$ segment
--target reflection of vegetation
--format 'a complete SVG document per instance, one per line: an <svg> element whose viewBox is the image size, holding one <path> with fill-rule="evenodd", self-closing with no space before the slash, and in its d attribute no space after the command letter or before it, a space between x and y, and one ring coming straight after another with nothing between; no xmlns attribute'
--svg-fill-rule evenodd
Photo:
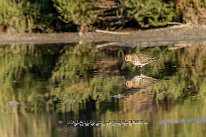
<svg viewBox="0 0 206 137"><path fill-rule="evenodd" d="M205 116L206 112L206 102L205 98L202 98L200 102L199 98L198 100L189 98L182 103L173 105L173 107L169 104L165 105L155 106L151 104L151 108L153 108L153 110L148 110L148 112L143 112L141 111L137 113L137 112L132 110L130 111L125 111L124 107L127 109L127 106L122 105L124 106L120 110L114 112L108 111L102 115L100 119L104 121L115 120L148 120L150 124L146 125L137 125L122 127L124 126L118 127L113 127L115 126L107 127L108 128L102 127L94 128L94 133L93 131L94 136L109 136L118 137L133 136L148 137L152 136L163 137L167 136L168 137L181 136L194 137L192 136L203 137L205 132L205 130L204 123L196 123L188 122L176 124L163 124L161 125L157 124L158 120L168 120L173 119L171 120L190 119L198 119ZM130 105L136 105L135 101ZM145 109L149 109L146 106ZM101 133L101 135L98 134Z"/></svg>
<svg viewBox="0 0 206 137"><path fill-rule="evenodd" d="M71 99L76 100L76 104L72 106L78 106L75 108L70 108L70 105L67 111L76 109L77 110L79 103L84 103L89 100L90 97L98 102L105 101L103 100L109 99L111 93L114 92L120 92L121 90L121 83L118 79L117 77L93 77L91 74L97 70L99 66L95 64L98 57L98 55L95 49L94 45L89 44L87 45L78 45L74 47L66 47L62 50L62 54L58 61L54 70L53 71L52 75L51 82L56 84L52 87L52 94L56 95L58 99L63 100Z"/></svg>
<svg viewBox="0 0 206 137"><path fill-rule="evenodd" d="M57 106L63 109L66 106L67 112L71 110L76 112L80 109L81 103L85 108L84 104L92 99L96 101L97 107L99 103L110 100L110 95L115 94L122 93L123 89L121 77L114 76L98 75L100 69L102 74L106 74L101 69L101 58L107 58L105 53L103 57L97 52L94 45L90 44L86 45L66 46L61 50L61 55L56 63L53 61L55 68L50 69L46 66L50 64L44 54L48 54L49 53L39 47L22 45L21 46L13 45L0 48L0 63L2 67L0 69L0 82L1 86L0 91L0 104L6 104L10 101L20 101L30 106L30 111L43 111L47 106L42 104L52 104L54 100L60 100L61 102ZM150 77L156 78L161 80L153 85L141 90L145 90L157 93L157 99L164 99L166 94L168 98L172 100L196 94L205 95L205 61L206 59L204 54L205 50L204 45L194 45L191 47L186 48L183 50L168 50L168 47L136 48L135 52L139 52L160 58L159 61L146 65L144 74ZM123 70L131 78L139 73L138 68L127 62ZM73 100L77 101L72 105L66 105L65 104L67 99ZM38 77L45 74L46 75L45 80L37 79L35 75L39 75ZM47 78L51 75L49 83L48 84ZM43 85L46 85L49 84L49 90ZM168 69L168 68L176 64L172 69ZM58 52L55 47L53 51ZM51 54L49 58L53 57ZM48 94L49 92L49 96L44 96ZM119 75L121 73L115 73Z"/></svg>
<svg viewBox="0 0 206 137"><path fill-rule="evenodd" d="M13 84L14 85L16 84L11 81L18 81L23 73L27 71L28 73L29 67L30 69L32 65L41 61L38 57L39 57L39 53L35 51L34 50L34 46L30 46L22 45L21 46L17 45L13 45L9 46L6 46L2 48L0 48L0 65L1 63L0 72L0 96L1 99L0 104L1 104L5 103L13 99L15 93L13 88ZM29 56L31 57L26 57Z"/></svg>
<svg viewBox="0 0 206 137"><path fill-rule="evenodd" d="M33 45L11 45L9 46L2 46L0 49L0 65L1 63L0 72L0 118L1 122L0 127L1 131L0 132L0 136L5 137L25 137L29 136L34 137L38 136L41 137L51 137L51 122L49 117L41 116L36 116L29 114L27 110L30 110L37 113L37 110L42 110L43 106L45 106L46 101L44 98L40 98L38 95L45 91L43 89L46 82L39 81L35 79L32 73L29 73L35 65L42 65L42 59L41 52ZM9 106L7 102L15 102L19 100L20 104L16 106Z"/></svg>
<svg viewBox="0 0 206 137"><path fill-rule="evenodd" d="M0 62L2 66L0 70L0 86L1 84L0 93L0 101L1 105L4 105L11 101L19 101L21 105L27 107L27 111L28 110L32 112L43 111L52 105L53 105L53 101L61 100L63 103L58 104L62 108L64 105L64 101L68 99L72 99L76 101L71 110L76 110L75 113L79 108L79 103L86 104L84 103L90 99L100 102L110 99L110 93L115 94L121 92L121 83L118 77L104 77L94 76L100 67L97 62L97 58L100 57L95 50L95 46L90 44L88 45L78 45L74 47L68 46L62 49L62 54L57 63L56 62L56 66L51 74L50 73L53 67L51 69L51 64L55 65L52 61L57 59L52 59L52 55L53 56L57 57L56 53L52 52L59 52L54 47L51 51L47 46L42 47L30 45L31 46L23 45L17 45L5 46L0 49L0 56L1 54ZM45 85L49 84L47 80L50 75L52 75L50 85L52 93L50 93ZM49 53L49 61L47 57Z"/></svg>
<svg viewBox="0 0 206 137"><path fill-rule="evenodd" d="M161 77L161 75L163 75L162 79L170 79L168 80L163 80L154 84L153 86L145 90L152 92L154 92L158 93L157 95L157 99L163 99L166 94L168 98L173 100L175 99L184 97L196 94L201 94L201 95L205 94L205 89L206 85L204 84L205 82L205 61L206 59L204 54L205 52L205 47L202 45L197 45L195 44L191 47L185 48L183 52L182 50L176 51L170 51L166 49L164 49L160 50L160 48L148 48L151 50L143 49L137 49L139 50L137 52L141 51L147 54L151 54L160 58L160 60L159 61L152 64L146 66L146 75L156 77ZM162 73L162 69L170 70L166 66L168 63L170 63L170 68L172 64L177 64L171 72L167 72L163 71L163 73ZM132 66L131 67L131 74L135 73L136 67ZM128 68L131 64L127 64ZM161 52L157 51L159 49ZM178 69L175 68L178 67Z"/></svg>
<svg viewBox="0 0 206 137"><path fill-rule="evenodd" d="M0 49L0 62L1 66L0 71L0 105L8 105L8 102L13 101L19 101L21 105L28 107L27 110L34 111L42 111L45 109L47 101L51 98L43 98L42 95L46 92L48 92L45 86L48 81L43 79L48 77L49 73L49 67L44 65L51 62L47 57L48 55L43 54L48 54L45 49L49 50L48 47L40 47L32 45L11 45L9 46L2 46ZM40 74L41 78L42 79L38 79L38 78ZM55 50L55 48L52 49ZM51 60L51 55L50 58Z"/></svg>
<svg viewBox="0 0 206 137"><path fill-rule="evenodd" d="M164 47L144 48L136 48L136 52L140 52L142 53L160 58L160 60L154 63L149 64L145 66L145 75L150 76L155 78L159 78L164 79L154 84L153 86L146 89L142 89L142 91L154 92L157 93L157 99L163 99L166 97L169 99L173 100L196 94L204 95L206 87L205 82L205 61L206 59L204 53L205 53L205 49L204 45L199 44L199 45L193 43L192 47L188 47L183 50L174 51L174 50L171 51ZM129 69L128 74L130 78L134 76L140 74L136 67L129 63L126 63L126 70Z"/></svg>
<svg viewBox="0 0 206 137"><path fill-rule="evenodd" d="M157 92L164 91L167 89L167 91L171 98L175 98L193 95L194 94L205 94L205 90L204 90L206 86L204 83L206 74L204 70L205 70L205 59L206 61L205 53L205 49L204 45L198 45L194 44L193 46L185 49L183 53L179 52L178 57L179 66L184 67L179 69L178 73L177 73L169 79L171 80L168 84L168 82L157 83L159 84L155 85L153 90Z"/></svg>
<svg viewBox="0 0 206 137"><path fill-rule="evenodd" d="M113 65L118 62L118 53L114 50L106 54L106 51L97 52L94 45L89 44L84 45L68 46L61 47L61 46L49 48L44 46L24 45L1 46L0 51L0 103L1 107L0 111L1 129L0 135L7 137L11 136L50 136L54 131L47 129L51 129L51 117L38 116L40 111L44 115L49 115L45 112L54 112L49 108L55 106L56 111L63 113L70 112L74 112L81 115L82 109L87 109L89 105L97 105L90 110L99 109L95 111L95 116L93 112L89 112L90 118L97 118L106 121L114 119L129 120L143 119L150 120L153 124L130 127L121 127L93 128L94 132L94 137L96 131L108 136L149 136L159 134L161 129L161 136L167 135L170 128L172 137L179 133L175 129L177 126L180 130L184 128L184 132L180 133L183 136L189 136L188 131L195 126L189 123L184 123L177 125L160 125L156 124L157 120L168 119L187 119L198 118L205 115L205 101L204 96L206 89L206 67L206 55L205 57L206 48L200 44L194 44L190 47L178 50L168 50L168 47L137 48L133 51L128 53L139 52L160 58L159 61L146 65L144 74L151 77L162 79L156 83L143 89L137 90L138 92L129 95L125 94L126 98L121 99L119 102L110 98L112 94L116 95L123 92L122 80L120 80L120 75L122 71L132 77L139 73L138 68L127 62L122 70L115 76L111 72L109 76L104 74L102 67L101 61L109 62L111 57L116 59L115 61L105 64L104 68L110 67L117 69L119 68ZM161 99L166 97L171 100L175 100L184 97L188 97L184 103L181 111L178 106L171 109L171 105L167 104L167 110L158 106L156 111L154 105L150 106L154 98ZM20 104L12 107L7 104L11 101L19 101ZM66 102L67 99L71 100L75 100L75 104ZM139 91L145 91L145 95L139 95ZM172 69L167 69L173 65L177 65ZM199 137L202 133L200 129L195 129L200 132ZM193 100L200 97L201 101ZM73 116L78 119L78 114ZM201 123L197 127L202 128ZM198 95L190 98L191 95ZM53 67L49 68L50 64ZM109 68L108 71L113 71ZM59 49L61 54L59 56Z"/></svg>
<svg viewBox="0 0 206 137"><path fill-rule="evenodd" d="M26 113L25 113L21 115L18 114L18 110L16 106L15 108L10 108L12 112L13 113L7 114L0 114L0 118L1 122L0 127L1 130L0 135L2 137L41 137L51 137L52 133L51 127L52 129L51 120L52 118L49 116L37 116Z"/></svg>

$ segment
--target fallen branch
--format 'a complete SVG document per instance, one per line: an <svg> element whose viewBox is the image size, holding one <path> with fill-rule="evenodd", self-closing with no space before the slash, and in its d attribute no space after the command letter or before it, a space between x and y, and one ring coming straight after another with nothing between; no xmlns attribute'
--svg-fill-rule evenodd
<svg viewBox="0 0 206 137"><path fill-rule="evenodd" d="M179 28L190 27L192 25L189 23L185 24L182 24L169 27L167 28Z"/></svg>
<svg viewBox="0 0 206 137"><path fill-rule="evenodd" d="M116 32L110 31L100 30L96 30L96 32L105 33L119 35L127 35L131 33L128 32Z"/></svg>
<svg viewBox="0 0 206 137"><path fill-rule="evenodd" d="M111 42L113 43L109 43L96 45L96 48L100 48L108 46L115 45L118 43L116 42Z"/></svg>
<svg viewBox="0 0 206 137"><path fill-rule="evenodd" d="M175 46L173 47L167 48L170 50L174 50L181 49L187 47L189 47L193 44L189 43L178 43L180 44L175 44Z"/></svg>

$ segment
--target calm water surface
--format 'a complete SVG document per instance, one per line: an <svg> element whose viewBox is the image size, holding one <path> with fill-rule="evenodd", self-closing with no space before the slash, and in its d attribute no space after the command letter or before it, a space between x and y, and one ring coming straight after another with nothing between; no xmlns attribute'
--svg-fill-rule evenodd
<svg viewBox="0 0 206 137"><path fill-rule="evenodd" d="M101 137L130 137L134 136L147 137L174 137L178 136L197 137L203 137L206 131L206 45L201 44L193 44L188 47L177 49L171 48L175 45L169 45L160 47L140 48L141 47L131 48L107 47L97 48L95 44L48 45L6 45L0 47L0 137ZM128 62L124 63L124 55L134 53L140 53L160 58L160 60L152 63L145 66L141 75L140 68L135 66ZM75 127L73 121L77 123L77 120L95 120L95 126L89 126L77 124ZM132 126L122 124L131 120L142 120L144 123L133 123ZM109 120L126 120L118 125L118 123L109 125ZM107 126L96 125L100 120Z"/></svg>

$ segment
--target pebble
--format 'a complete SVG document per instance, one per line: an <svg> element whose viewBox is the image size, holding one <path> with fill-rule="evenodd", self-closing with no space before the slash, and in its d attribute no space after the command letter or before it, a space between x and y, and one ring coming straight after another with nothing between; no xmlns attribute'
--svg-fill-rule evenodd
<svg viewBox="0 0 206 137"><path fill-rule="evenodd" d="M8 105L11 106L19 105L21 103L19 102L8 102Z"/></svg>

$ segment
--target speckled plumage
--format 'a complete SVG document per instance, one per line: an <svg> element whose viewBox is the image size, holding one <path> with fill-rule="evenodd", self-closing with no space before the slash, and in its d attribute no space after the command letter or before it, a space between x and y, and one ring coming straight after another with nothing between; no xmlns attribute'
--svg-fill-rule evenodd
<svg viewBox="0 0 206 137"><path fill-rule="evenodd" d="M127 54L125 57L125 61L128 61L132 63L133 65L143 67L145 65L153 62L159 60L159 58L154 57L139 53L134 53L136 54Z"/></svg>
<svg viewBox="0 0 206 137"><path fill-rule="evenodd" d="M131 80L126 82L126 87L129 88L144 88L158 81L159 80L151 77L148 77L142 74L138 76L136 76L132 79Z"/></svg>

